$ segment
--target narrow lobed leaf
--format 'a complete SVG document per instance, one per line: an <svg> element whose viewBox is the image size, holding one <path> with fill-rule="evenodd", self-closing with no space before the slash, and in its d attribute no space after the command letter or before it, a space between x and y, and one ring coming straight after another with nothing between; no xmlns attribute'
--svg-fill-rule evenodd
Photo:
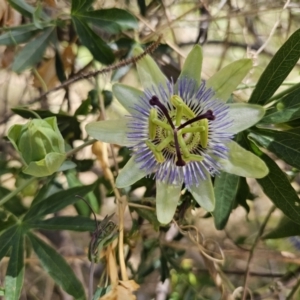
<svg viewBox="0 0 300 300"><path fill-rule="evenodd" d="M269 102L269 100L279 87L291 71L299 59L300 57L300 29L297 29L284 44L276 53L260 77L258 82L249 99L249 103L253 103L263 105Z"/></svg>
<svg viewBox="0 0 300 300"><path fill-rule="evenodd" d="M54 280L57 284L63 288L66 292L72 296L77 300L81 300L85 299L85 294L84 289L81 283L77 278L71 268L60 254L57 253L56 250L51 247L44 242L32 233L27 233L28 236L33 248L41 263L43 267L46 271Z"/></svg>
<svg viewBox="0 0 300 300"><path fill-rule="evenodd" d="M12 245L12 249L8 266L5 278L5 298L11 300L19 300L20 298L22 288L24 279L24 237L22 231L18 229L12 240L11 245Z"/></svg>
<svg viewBox="0 0 300 300"><path fill-rule="evenodd" d="M72 18L73 23L76 31L82 44L89 49L95 59L104 64L112 64L114 60L114 55L111 49L88 25L85 20L73 15Z"/></svg>
<svg viewBox="0 0 300 300"><path fill-rule="evenodd" d="M12 70L18 73L20 73L26 69L31 67L33 66L41 60L50 40L51 40L53 32L55 27L50 27L44 31L39 35L27 44L16 56L12 66Z"/></svg>
<svg viewBox="0 0 300 300"><path fill-rule="evenodd" d="M214 183L214 189L216 202L215 209L213 212L214 220L215 225L218 230L221 230L225 228L231 212L234 206L236 197L238 190L240 177L236 175L223 172L222 171L221 175L217 176Z"/></svg>
<svg viewBox="0 0 300 300"><path fill-rule="evenodd" d="M297 168L300 168L300 128L296 128L290 130L284 131L266 130L262 129L256 130L250 133L249 137L257 142L262 146L273 152L275 154L289 164Z"/></svg>
<svg viewBox="0 0 300 300"><path fill-rule="evenodd" d="M58 192L37 203L30 207L29 211L27 213L24 217L24 221L28 221L34 219L40 218L48 214L56 212L62 209L68 205L72 204L79 200L75 195L85 196L86 194L94 189L95 185L91 183L91 185L84 186L71 188L70 189Z"/></svg>

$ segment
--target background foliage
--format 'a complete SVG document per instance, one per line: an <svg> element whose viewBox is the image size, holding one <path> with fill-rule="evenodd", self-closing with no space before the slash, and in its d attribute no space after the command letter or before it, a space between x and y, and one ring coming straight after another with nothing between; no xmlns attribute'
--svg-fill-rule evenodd
<svg viewBox="0 0 300 300"><path fill-rule="evenodd" d="M134 299L133 290L139 299L246 299L247 290L253 299L299 299L299 261L300 205L299 198L300 138L300 94L298 61L300 56L299 3L289 1L235 1L123 1L85 1L77 0L69 2L9 0L0 2L1 35L0 106L1 139L0 144L0 294L8 299L85 299L87 294L95 294L94 299ZM106 118L115 119L124 114L111 92L111 83L117 81L138 86L135 69L130 63L118 67L119 60L132 58L132 48L136 42L146 46L158 39L163 34L160 46L152 55L169 78L176 79L184 58L194 43L201 43L204 51L203 79L207 79L219 69L235 59L251 56L255 66L244 82L228 101L241 102L245 101L266 106L267 113L257 126L239 134L236 139L243 147L261 157L269 167L270 174L256 181L225 173L214 179L217 205L212 217L196 206L188 193L183 195L173 225L160 227L155 215L155 187L153 179L142 179L127 190L119 191L114 187L114 178L129 158L129 149L97 143L92 148L83 128L87 122ZM32 112L43 118L55 116L66 145L69 160L77 166L40 179L23 174L20 158L5 137L10 126L36 117ZM96 226L89 205L102 223ZM85 197L89 206L77 196ZM110 220L102 218L114 214ZM114 68L106 66L116 64Z"/></svg>

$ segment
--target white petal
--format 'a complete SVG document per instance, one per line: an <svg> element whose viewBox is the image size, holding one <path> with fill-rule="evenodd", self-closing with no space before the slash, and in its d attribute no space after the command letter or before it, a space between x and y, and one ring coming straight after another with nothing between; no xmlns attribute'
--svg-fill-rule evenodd
<svg viewBox="0 0 300 300"><path fill-rule="evenodd" d="M226 172L240 176L244 177L255 178L262 178L266 176L269 172L268 168L264 162L257 156L251 152L246 150L233 141L227 144L229 151L229 155L228 159L218 159L219 163L222 165L222 169Z"/></svg>
<svg viewBox="0 0 300 300"><path fill-rule="evenodd" d="M141 91L132 87L126 85L120 84L116 83L118 84L114 84L112 89L115 96L122 105L127 111L131 113L136 111L132 109L136 103L137 103L141 102L140 98L144 93Z"/></svg>
<svg viewBox="0 0 300 300"><path fill-rule="evenodd" d="M128 128L128 119L120 119L118 120L110 120L95 122L88 123L85 128L88 134L94 138L107 143L117 144L123 146L132 146L137 143L127 138Z"/></svg>
<svg viewBox="0 0 300 300"><path fill-rule="evenodd" d="M213 211L215 206L215 198L213 186L211 181L211 177L208 171L205 170L206 180L203 180L199 179L199 183L197 187L196 184L190 186L189 190L199 205L207 211Z"/></svg>
<svg viewBox="0 0 300 300"><path fill-rule="evenodd" d="M252 126L258 122L264 115L266 110L262 107L263 106L244 103L236 103L232 104L228 104L230 108L229 107L228 119L234 120L231 127L227 129L227 132L233 133L237 133L242 131Z"/></svg>
<svg viewBox="0 0 300 300"><path fill-rule="evenodd" d="M172 219L175 213L180 196L182 184L168 184L157 180L156 183L157 192L156 197L156 210L158 221L162 224L168 224Z"/></svg>
<svg viewBox="0 0 300 300"><path fill-rule="evenodd" d="M145 170L141 168L142 163L136 163L135 160L135 156L131 157L127 163L120 172L116 180L116 185L118 188L122 188L127 187L133 184L148 174Z"/></svg>

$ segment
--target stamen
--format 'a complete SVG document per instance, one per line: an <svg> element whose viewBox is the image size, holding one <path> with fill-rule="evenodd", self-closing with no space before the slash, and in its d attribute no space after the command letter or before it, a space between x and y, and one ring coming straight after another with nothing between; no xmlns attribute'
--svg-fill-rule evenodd
<svg viewBox="0 0 300 300"><path fill-rule="evenodd" d="M215 120L215 116L213 114L212 110L208 110L206 113L199 115L191 119L180 125L177 129L179 130L193 123L203 119L214 120Z"/></svg>
<svg viewBox="0 0 300 300"><path fill-rule="evenodd" d="M173 123L171 118L170 117L167 109L159 100L157 96L152 96L152 97L149 102L151 106L154 106L155 105L160 108L163 113L167 119L169 123L173 130L174 128L175 130L175 127Z"/></svg>

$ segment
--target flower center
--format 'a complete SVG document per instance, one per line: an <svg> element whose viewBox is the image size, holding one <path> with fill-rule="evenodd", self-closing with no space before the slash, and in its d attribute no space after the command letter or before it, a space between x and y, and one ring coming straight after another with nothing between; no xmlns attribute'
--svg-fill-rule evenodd
<svg viewBox="0 0 300 300"><path fill-rule="evenodd" d="M214 120L215 118L212 111L210 110L203 114L197 115L190 109L178 95L173 95L170 100L175 109L170 111L160 101L157 96L153 96L148 103L154 108L151 108L149 118L149 140L146 141L146 144L153 153L156 159L159 163L163 163L167 159L175 158L177 166L184 166L187 162L194 161L202 161L204 157L199 154L199 152L207 147L208 142L209 120Z"/></svg>

